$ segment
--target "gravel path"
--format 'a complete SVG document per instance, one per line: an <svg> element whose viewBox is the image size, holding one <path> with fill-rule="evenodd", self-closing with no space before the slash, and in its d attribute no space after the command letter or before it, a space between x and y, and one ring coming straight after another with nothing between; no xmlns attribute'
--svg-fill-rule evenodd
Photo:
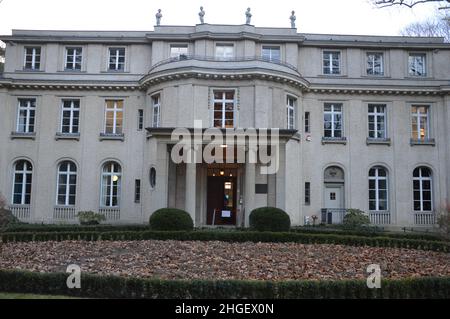
<svg viewBox="0 0 450 319"><path fill-rule="evenodd" d="M395 278L418 276L450 276L450 254L418 250L389 248L357 247L338 245L308 245L292 243L240 243L206 242L156 241L115 242L106 241L100 242L71 241L55 242L6 243L0 247L0 269L22 269L43 272L64 271L69 264L79 264L83 271L92 273L167 279L259 279L270 280L367 278L366 268L370 264L380 264L384 277Z"/></svg>

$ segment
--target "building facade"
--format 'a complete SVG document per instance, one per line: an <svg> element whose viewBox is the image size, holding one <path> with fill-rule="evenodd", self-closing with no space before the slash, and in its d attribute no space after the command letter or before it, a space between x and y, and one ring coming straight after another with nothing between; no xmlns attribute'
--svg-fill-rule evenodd
<svg viewBox="0 0 450 319"><path fill-rule="evenodd" d="M26 222L68 223L77 222L76 212L92 210L104 214L110 223L146 223L154 210L165 207L183 208L192 215L196 226L218 225L247 226L250 210L263 206L275 206L286 210L295 226L310 222L340 223L346 208L358 208L368 213L373 224L389 227L433 227L439 207L450 197L450 45L439 38L421 38L301 34L294 28L261 28L250 25L222 25L200 24L195 26L157 26L153 32L40 31L14 30L11 36L0 37L7 44L5 71L0 77L0 192L6 197L14 214ZM252 128L279 129L278 170L272 174L263 174L260 162L250 162L250 149L246 142L237 148L243 151L244 162L216 163L176 163L171 156L175 143L171 135L176 128L185 128L194 136L199 122L202 129L217 127L223 132Z"/></svg>

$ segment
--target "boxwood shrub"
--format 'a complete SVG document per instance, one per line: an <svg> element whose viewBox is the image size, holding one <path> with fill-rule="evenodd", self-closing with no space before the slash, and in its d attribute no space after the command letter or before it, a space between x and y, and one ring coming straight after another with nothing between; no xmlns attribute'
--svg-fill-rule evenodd
<svg viewBox="0 0 450 319"><path fill-rule="evenodd" d="M285 232L290 230L290 224L291 224L289 215L281 209L272 207L262 207L253 210L250 214L249 219L250 223L250 227L258 231L271 231L275 232L280 231L280 232L284 231Z"/></svg>
<svg viewBox="0 0 450 319"><path fill-rule="evenodd" d="M171 208L165 208L155 211L150 217L150 229L158 231L166 231L189 230L193 230L193 221L190 215L185 211L179 209Z"/></svg>

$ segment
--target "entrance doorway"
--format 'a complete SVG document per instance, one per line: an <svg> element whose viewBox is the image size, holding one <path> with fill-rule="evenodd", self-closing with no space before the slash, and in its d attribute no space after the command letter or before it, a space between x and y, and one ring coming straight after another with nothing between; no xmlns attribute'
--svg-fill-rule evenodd
<svg viewBox="0 0 450 319"><path fill-rule="evenodd" d="M207 225L227 225L234 226L236 225L237 205L237 175L238 171L237 168L223 166L214 168L208 166L207 187Z"/></svg>

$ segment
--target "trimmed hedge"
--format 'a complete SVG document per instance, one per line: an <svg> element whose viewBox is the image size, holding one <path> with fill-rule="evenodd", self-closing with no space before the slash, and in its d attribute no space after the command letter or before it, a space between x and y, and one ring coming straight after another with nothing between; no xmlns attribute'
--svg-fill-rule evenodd
<svg viewBox="0 0 450 319"><path fill-rule="evenodd" d="M385 237L403 239L415 239L422 240L443 241L444 239L437 234L429 233L417 234L419 233L409 233L391 232L387 232L375 229L354 230L350 230L342 228L320 227L306 227L303 226L299 227L290 228L292 232L301 233L324 234L350 235L352 236L375 237Z"/></svg>
<svg viewBox="0 0 450 319"><path fill-rule="evenodd" d="M145 231L150 229L149 225L88 225L80 225L76 224L70 225L46 224L18 224L16 225L11 225L4 229L4 232L12 233L13 232L35 232L33 233L42 232L82 232L93 231L97 232L118 231Z"/></svg>
<svg viewBox="0 0 450 319"><path fill-rule="evenodd" d="M329 299L336 298L441 298L446 299L450 298L450 277L436 278L432 277L412 278L397 280L382 280L380 289L368 289L365 280L313 281L306 280L296 281L274 281L214 280L165 280L132 278L86 274L82 274L81 281L81 289L67 289L66 281L69 274L61 273L38 273L19 271L0 270L0 291L13 293L15 292L26 293L60 295L97 298L149 298L172 299L208 299L212 298L229 299L272 299L325 298Z"/></svg>
<svg viewBox="0 0 450 319"><path fill-rule="evenodd" d="M151 229L157 231L172 231L193 230L194 225L191 217L186 211L178 209L172 208L163 208L158 210L157 210L150 216L149 221Z"/></svg>
<svg viewBox="0 0 450 319"><path fill-rule="evenodd" d="M270 207L260 207L252 211L249 216L250 228L260 231L278 231L285 232L290 230L291 221L289 215L284 211L278 208Z"/></svg>
<svg viewBox="0 0 450 319"><path fill-rule="evenodd" d="M401 239L385 237L369 237L329 234L315 234L288 232L229 232L207 231L130 231L115 232L62 232L34 233L26 232L0 233L0 241L5 242L53 241L76 240L94 241L101 240L113 240L118 241L125 240L129 241L138 240L169 240L192 241L213 241L236 242L293 242L307 244L339 244L353 246L363 246L382 247L405 248L450 252L450 244L442 241L433 241L409 239Z"/></svg>

